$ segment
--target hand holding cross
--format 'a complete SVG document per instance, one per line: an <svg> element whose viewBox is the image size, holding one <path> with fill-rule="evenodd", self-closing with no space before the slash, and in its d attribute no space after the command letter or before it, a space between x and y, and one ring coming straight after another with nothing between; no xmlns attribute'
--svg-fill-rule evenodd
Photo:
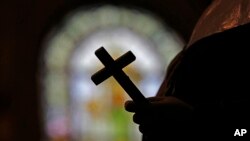
<svg viewBox="0 0 250 141"><path fill-rule="evenodd" d="M132 99L138 107L147 107L149 106L149 102L143 95L139 90L124 72L122 69L129 64L135 60L136 58L132 52L130 51L126 53L116 60L113 59L105 49L106 48L102 47L98 49L97 49L95 53L98 58L102 63L105 67L93 75L92 76L91 78L93 82L97 85L99 84L111 76L113 76L122 87Z"/></svg>

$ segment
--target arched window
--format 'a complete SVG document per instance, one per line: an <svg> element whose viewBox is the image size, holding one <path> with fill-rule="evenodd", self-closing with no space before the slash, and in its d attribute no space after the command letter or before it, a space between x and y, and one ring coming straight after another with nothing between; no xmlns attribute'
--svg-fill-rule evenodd
<svg viewBox="0 0 250 141"><path fill-rule="evenodd" d="M45 48L43 57L44 65L42 66L43 72L42 79L44 119L46 135L48 140L55 141L67 141L71 140L78 141L139 141L141 136L136 126L132 121L132 115L126 112L123 107L124 103L129 97L112 77L96 87L90 79L90 76L103 67L99 60L95 57L94 52L97 48L104 46L108 51L115 58L130 50L134 53L137 58L134 62L124 69L127 74L146 97L155 95L164 77L168 65L171 60L180 50L183 44L182 41L172 29L162 24L159 19L152 15L138 10L111 6L101 6L90 9L79 9L74 11L67 15L62 23L53 29L44 44Z"/></svg>

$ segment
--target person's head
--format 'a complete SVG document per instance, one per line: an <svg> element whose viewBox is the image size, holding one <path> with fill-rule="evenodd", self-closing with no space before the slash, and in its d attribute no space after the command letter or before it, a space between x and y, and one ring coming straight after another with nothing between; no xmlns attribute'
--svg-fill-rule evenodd
<svg viewBox="0 0 250 141"><path fill-rule="evenodd" d="M211 4L208 7L203 13L200 18L195 27L189 42L188 45L189 46L200 39L213 34L216 33L236 27L250 22L249 14L247 13L250 13L250 1L248 0L235 0L231 1L227 0L213 0Z"/></svg>

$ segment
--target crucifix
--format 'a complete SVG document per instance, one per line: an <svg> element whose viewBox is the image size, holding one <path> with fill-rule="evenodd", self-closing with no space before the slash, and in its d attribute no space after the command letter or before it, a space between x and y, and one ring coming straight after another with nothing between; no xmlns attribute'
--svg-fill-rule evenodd
<svg viewBox="0 0 250 141"><path fill-rule="evenodd" d="M92 81L97 85L99 84L111 76L113 76L116 80L122 87L127 93L135 103L138 107L147 107L149 106L149 102L143 95L130 79L124 72L122 69L135 60L136 58L134 55L131 51L129 51L120 57L116 60L113 59L105 49L104 47L101 47L95 51L95 54L105 67L104 68L100 70L91 77Z"/></svg>

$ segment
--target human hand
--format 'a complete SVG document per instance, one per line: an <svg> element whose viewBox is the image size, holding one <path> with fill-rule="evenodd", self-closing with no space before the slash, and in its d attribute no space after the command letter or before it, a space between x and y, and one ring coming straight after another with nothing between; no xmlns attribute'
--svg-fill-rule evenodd
<svg viewBox="0 0 250 141"><path fill-rule="evenodd" d="M146 134L165 134L162 132L166 132L169 130L174 131L174 127L176 129L181 126L186 126L187 121L191 118L191 115L193 110L192 106L191 106L186 103L175 97L169 96L166 96L162 97L153 97L147 98L151 104L150 103L150 107L146 107L146 109L139 109L135 104L133 101L126 101L125 105L125 109L129 112L130 112L134 113L133 117L133 121L138 124L139 124L139 129L141 133Z"/></svg>

